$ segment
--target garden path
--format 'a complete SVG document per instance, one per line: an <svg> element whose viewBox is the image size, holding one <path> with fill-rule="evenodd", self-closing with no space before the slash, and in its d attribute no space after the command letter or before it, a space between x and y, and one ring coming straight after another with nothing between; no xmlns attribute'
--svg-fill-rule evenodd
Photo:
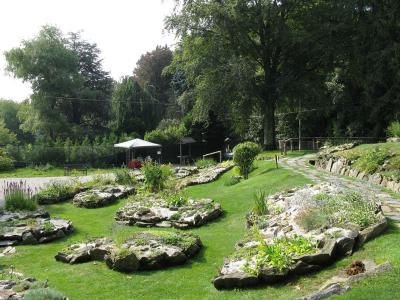
<svg viewBox="0 0 400 300"><path fill-rule="evenodd" d="M322 182L329 182L346 187L352 190L364 192L368 191L375 194L379 198L382 203L382 209L387 217L395 221L400 222L400 199L394 197L389 193L385 191L380 187L369 182L354 178L349 179L349 178L326 171L317 169L308 163L310 159L314 159L316 158L315 154L311 154L298 157L289 157L281 158L280 161L281 166L288 168L312 180L317 183Z"/></svg>

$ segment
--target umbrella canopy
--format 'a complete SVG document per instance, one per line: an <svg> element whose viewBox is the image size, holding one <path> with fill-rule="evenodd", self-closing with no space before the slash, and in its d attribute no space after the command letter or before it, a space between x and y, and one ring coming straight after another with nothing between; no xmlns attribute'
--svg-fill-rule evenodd
<svg viewBox="0 0 400 300"><path fill-rule="evenodd" d="M196 140L191 137L184 137L180 140L180 144L189 144L196 143Z"/></svg>
<svg viewBox="0 0 400 300"><path fill-rule="evenodd" d="M114 144L114 147L117 148L131 149L150 148L158 148L163 147L159 144L152 143L141 139L134 139L132 140L117 144Z"/></svg>

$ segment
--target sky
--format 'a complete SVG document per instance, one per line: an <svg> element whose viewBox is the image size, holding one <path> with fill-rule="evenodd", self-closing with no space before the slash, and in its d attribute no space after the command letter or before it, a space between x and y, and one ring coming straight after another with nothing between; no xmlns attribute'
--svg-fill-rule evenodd
<svg viewBox="0 0 400 300"><path fill-rule="evenodd" d="M82 31L82 37L91 42L95 42L102 52L103 64L104 69L110 72L113 79L119 79L121 76L131 74L140 56L145 53L154 49L158 45L168 45L172 48L175 42L174 35L164 31L164 18L172 12L174 5L174 0L39 0L0 0L0 98L9 99L20 102L27 98L31 93L30 85L15 78L5 70L6 64L3 52L20 45L22 40L32 39L44 24L56 25L63 33Z"/></svg>

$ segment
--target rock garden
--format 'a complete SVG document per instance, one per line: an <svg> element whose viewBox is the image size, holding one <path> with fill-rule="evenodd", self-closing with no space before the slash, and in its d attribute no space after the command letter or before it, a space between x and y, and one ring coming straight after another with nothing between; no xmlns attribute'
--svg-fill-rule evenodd
<svg viewBox="0 0 400 300"><path fill-rule="evenodd" d="M117 211L115 219L119 222L128 225L134 225L142 227L174 227L180 229L186 229L200 226L219 217L222 213L221 205L210 199L202 199L198 200L190 199L185 194L173 192L169 193L166 192L162 194L146 194L133 196L129 202Z"/></svg>
<svg viewBox="0 0 400 300"><path fill-rule="evenodd" d="M66 236L73 232L73 227L71 222L67 220L56 218L51 218L47 212L40 210L33 212L10 212L6 211L0 212L0 246L9 246L19 244L34 244L50 242L52 241Z"/></svg>
<svg viewBox="0 0 400 300"><path fill-rule="evenodd" d="M105 185L107 186L95 187L79 193L75 195L72 201L73 205L77 207L90 208L96 208L105 206L109 204L113 203L119 199L123 198L130 194L134 193L134 189L132 186L116 185Z"/></svg>
<svg viewBox="0 0 400 300"><path fill-rule="evenodd" d="M389 142L381 144L362 145L358 146L354 143L347 144L334 147L330 147L322 149L314 163L317 168L338 174L357 178L362 180L366 180L374 184L382 186L396 192L400 192L400 143Z"/></svg>
<svg viewBox="0 0 400 300"><path fill-rule="evenodd" d="M290 190L267 198L261 193L255 197L254 210L247 215L248 233L243 240L237 243L235 251L230 257L226 258L218 276L213 280L214 286L218 289L243 288L260 284L270 284L284 281L294 275L300 275L319 270L328 265L342 256L350 255L363 244L381 234L387 228L387 222L380 208L380 203L371 195L357 194L335 185L325 183L319 185Z"/></svg>
<svg viewBox="0 0 400 300"><path fill-rule="evenodd" d="M104 261L109 268L113 270L126 273L144 270L153 270L183 264L198 253L202 246L202 244L199 237L191 234L174 232L160 231L147 231L145 232L139 232L118 241L106 238L93 239L72 245L61 251L55 256L55 259L62 262L72 264L82 263L90 261Z"/></svg>

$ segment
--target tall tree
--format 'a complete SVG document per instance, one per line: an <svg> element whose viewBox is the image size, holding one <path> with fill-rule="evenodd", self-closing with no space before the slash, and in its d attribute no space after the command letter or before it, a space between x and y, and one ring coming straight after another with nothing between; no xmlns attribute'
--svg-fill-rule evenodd
<svg viewBox="0 0 400 300"><path fill-rule="evenodd" d="M215 106L223 107L223 98L231 108L234 102L236 107L246 109L251 113L256 107L263 112L264 143L265 147L275 147L275 109L289 100L296 101L295 97L304 97L304 95L297 95L302 82L311 82L316 70L324 65L320 62L325 56L320 43L326 34L323 30L315 31L317 24L316 19L322 20L327 11L319 12L319 5L325 1L285 0L187 0L178 2L180 9L167 19L167 28L174 30L181 38L181 44L184 48L183 58L186 65L186 74L192 77L196 90L197 107L204 108ZM311 12L318 11L318 15Z"/></svg>
<svg viewBox="0 0 400 300"><path fill-rule="evenodd" d="M171 81L171 75L162 72L172 62L172 51L166 46L157 46L156 49L141 56L133 73L135 78L142 87L146 90L161 104L157 106L157 112L156 117L160 122L166 111L167 105L171 95L171 91L170 87Z"/></svg>

